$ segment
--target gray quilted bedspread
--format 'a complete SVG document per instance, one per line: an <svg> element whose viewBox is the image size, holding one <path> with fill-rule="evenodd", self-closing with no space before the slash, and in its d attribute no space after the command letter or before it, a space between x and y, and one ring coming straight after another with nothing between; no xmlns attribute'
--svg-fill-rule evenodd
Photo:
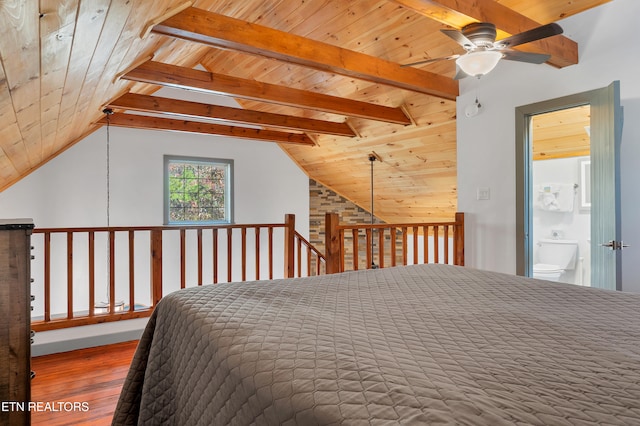
<svg viewBox="0 0 640 426"><path fill-rule="evenodd" d="M159 303L140 342L114 416L113 424L168 425L381 425L385 424L518 425L640 425L640 295L591 289L445 265L420 265L298 279L212 285L173 292Z"/></svg>

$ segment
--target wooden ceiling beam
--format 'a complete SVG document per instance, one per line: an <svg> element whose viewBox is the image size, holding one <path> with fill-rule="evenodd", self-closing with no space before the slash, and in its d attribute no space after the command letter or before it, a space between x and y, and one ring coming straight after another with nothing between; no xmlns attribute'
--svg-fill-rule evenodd
<svg viewBox="0 0 640 426"><path fill-rule="evenodd" d="M157 62L149 61L123 75L122 79L184 89L197 90L221 95L320 111L336 114L403 125L410 125L411 121L400 108L391 107L353 100L297 89L219 74Z"/></svg>
<svg viewBox="0 0 640 426"><path fill-rule="evenodd" d="M490 22L496 25L497 29L512 35L520 33L537 27L541 24L493 0L393 0L394 2L444 24L458 29L473 22ZM577 43L561 35L559 35L530 43L526 46L518 46L517 49L537 51L552 55L547 63L560 68L578 63L578 47Z"/></svg>
<svg viewBox="0 0 640 426"><path fill-rule="evenodd" d="M201 103L140 94L127 93L112 101L107 106L113 109L123 109L131 111L145 112L206 119L238 124L263 126L269 128L274 128L340 136L355 137L355 132L345 123L335 122L264 112Z"/></svg>
<svg viewBox="0 0 640 426"><path fill-rule="evenodd" d="M291 144L315 146L313 140L303 133L289 133L285 132L268 130L239 127L192 121L122 113L115 113L109 117L109 124L114 126L138 129L173 131L215 135L245 139ZM104 125L107 123L107 118L103 118L97 122Z"/></svg>
<svg viewBox="0 0 640 426"><path fill-rule="evenodd" d="M445 76L415 68L404 68L395 63L314 40L196 8L191 7L154 26L152 32L201 43L218 48L229 49L257 55L311 68L326 72L339 74L363 80L452 100L458 96L458 82Z"/></svg>

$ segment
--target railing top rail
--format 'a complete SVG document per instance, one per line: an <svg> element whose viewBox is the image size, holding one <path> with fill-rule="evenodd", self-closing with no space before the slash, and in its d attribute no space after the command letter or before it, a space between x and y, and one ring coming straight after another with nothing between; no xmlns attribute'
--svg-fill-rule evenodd
<svg viewBox="0 0 640 426"><path fill-rule="evenodd" d="M394 223L372 224L341 224L337 226L337 230L354 229L371 229L396 228L403 228L422 227L445 226L453 226L459 223L455 221L451 221L449 222L435 222L413 223Z"/></svg>
<svg viewBox="0 0 640 426"><path fill-rule="evenodd" d="M177 230L218 229L234 229L267 228L284 228L286 224L278 223L265 223L263 224L252 224L200 225L174 225L152 226L128 226L106 227L75 227L63 228L34 228L33 233L56 233L79 232L111 232L140 231Z"/></svg>
<svg viewBox="0 0 640 426"><path fill-rule="evenodd" d="M309 247L316 255L322 259L326 259L325 258L324 254L323 254L307 240L297 231L293 231L295 232L295 236L302 241L302 243Z"/></svg>

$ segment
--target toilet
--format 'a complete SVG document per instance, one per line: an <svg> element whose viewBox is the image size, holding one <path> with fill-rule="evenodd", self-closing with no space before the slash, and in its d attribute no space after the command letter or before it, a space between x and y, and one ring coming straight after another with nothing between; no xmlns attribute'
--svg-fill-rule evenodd
<svg viewBox="0 0 640 426"><path fill-rule="evenodd" d="M566 271L575 269L577 255L578 243L576 240L553 239L542 239L538 242L537 261L533 266L533 277L536 278L551 281L560 281L561 277Z"/></svg>

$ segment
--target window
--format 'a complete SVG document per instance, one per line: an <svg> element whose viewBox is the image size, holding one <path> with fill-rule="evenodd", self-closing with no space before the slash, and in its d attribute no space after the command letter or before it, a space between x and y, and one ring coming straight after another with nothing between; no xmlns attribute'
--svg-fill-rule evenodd
<svg viewBox="0 0 640 426"><path fill-rule="evenodd" d="M232 223L232 182L233 160L177 157L165 156L165 223L170 224L218 223Z"/></svg>

